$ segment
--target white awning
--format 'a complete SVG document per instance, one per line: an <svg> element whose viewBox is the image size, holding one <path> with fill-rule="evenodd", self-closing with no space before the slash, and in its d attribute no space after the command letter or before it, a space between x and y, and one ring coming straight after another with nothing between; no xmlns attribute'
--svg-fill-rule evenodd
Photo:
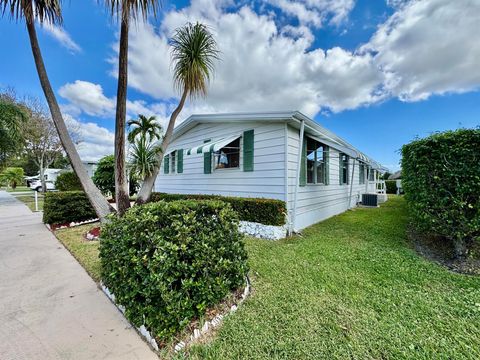
<svg viewBox="0 0 480 360"><path fill-rule="evenodd" d="M230 143L236 140L241 137L238 134L237 136L226 138L221 139L214 141L209 142L207 143L203 143L200 145L184 150L184 154L187 155L201 154L203 153L214 152L218 151Z"/></svg>

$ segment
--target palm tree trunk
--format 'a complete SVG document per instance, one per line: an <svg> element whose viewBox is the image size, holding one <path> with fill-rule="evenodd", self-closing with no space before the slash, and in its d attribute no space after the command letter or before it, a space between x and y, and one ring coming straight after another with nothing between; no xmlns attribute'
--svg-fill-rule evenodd
<svg viewBox="0 0 480 360"><path fill-rule="evenodd" d="M181 99L177 107L173 112L170 118L168 126L163 140L159 151L157 156L158 162L151 175L146 178L145 179L139 192L137 196L136 204L143 204L149 200L153 189L154 184L158 174L161 167L165 151L166 151L171 140L172 135L176 120L183 108L188 94L188 90L189 89L185 88L182 95Z"/></svg>
<svg viewBox="0 0 480 360"><path fill-rule="evenodd" d="M118 215L121 217L130 206L130 202L128 188L125 163L125 137L126 115L127 88L128 78L128 44L129 22L128 5L123 11L127 12L122 17L121 26L119 50L118 86L117 91L116 117L115 124L115 199L116 199Z"/></svg>
<svg viewBox="0 0 480 360"><path fill-rule="evenodd" d="M100 220L104 221L106 216L113 211L107 200L102 195L89 176L70 137L47 74L38 41L33 17L30 19L26 19L26 23L32 51L41 85L49 107L52 117L54 123L63 147L69 159L73 169L77 175L85 192L89 199L91 204Z"/></svg>

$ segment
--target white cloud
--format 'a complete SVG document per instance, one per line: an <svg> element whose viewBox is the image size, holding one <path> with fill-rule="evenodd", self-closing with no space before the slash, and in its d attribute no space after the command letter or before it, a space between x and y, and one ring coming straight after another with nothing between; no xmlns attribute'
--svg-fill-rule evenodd
<svg viewBox="0 0 480 360"><path fill-rule="evenodd" d="M104 156L113 154L114 150L114 133L105 128L100 126L97 124L90 122L84 123L68 114L63 113L64 117L67 124L77 132L81 141L77 146L77 150L82 160L86 161L91 160L98 160Z"/></svg>
<svg viewBox="0 0 480 360"><path fill-rule="evenodd" d="M66 110L74 111L75 113L84 112L89 115L94 116L106 116L115 111L115 100L104 95L102 86L100 85L85 81L77 80L73 83L68 83L62 86L58 91L61 96L70 102Z"/></svg>
<svg viewBox="0 0 480 360"><path fill-rule="evenodd" d="M53 37L55 39L63 46L71 52L74 53L78 53L82 51L81 47L76 43L66 31L62 28L47 22L45 22L42 26L46 33Z"/></svg>
<svg viewBox="0 0 480 360"><path fill-rule="evenodd" d="M150 25L139 25L131 31L129 61L130 86L142 92L159 99L171 98L177 96L173 91L171 75L170 57L167 39L174 29L190 21L201 21L209 25L217 39L222 59L217 63L215 75L210 87L208 98L204 101L196 101L191 108L219 111L247 111L281 109L299 109L310 115L315 115L323 106L338 111L377 101L383 97L376 92L384 77L372 64L372 56L368 54L360 55L338 48L334 48L327 51L320 50L308 51L314 39L308 28L287 26L281 29L277 26L273 17L269 15L259 15L248 7L243 7L235 13L225 13L218 7L208 15L199 8L194 0L191 7L166 14L161 29L155 29Z"/></svg>
<svg viewBox="0 0 480 360"><path fill-rule="evenodd" d="M386 75L385 88L391 95L406 101L414 101L423 100L434 94L460 93L480 88L480 44L477 34L480 27L480 1L472 0L427 0L423 1L412 1L403 4L397 12L380 27L369 43L364 46L362 50L375 53L375 63Z"/></svg>
<svg viewBox="0 0 480 360"><path fill-rule="evenodd" d="M388 5L395 6L396 11L376 32L368 42L353 52L337 47L325 50L311 48L315 39L310 29L318 24L317 20L304 18L306 25L278 25L275 13L257 14L248 5L229 13L223 1L193 0L190 7L166 13L160 28L141 24L131 31L130 48L130 86L161 100L179 97L173 92L169 50L167 40L176 28L188 22L202 21L211 27L220 49L222 60L217 63L215 76L207 99L190 105L190 110L207 111L241 111L298 109L313 116L324 108L336 112L371 104L393 97L406 101L423 100L434 94L470 91L480 87L480 44L474 35L480 26L480 2L472 0L458 0L454 2L446 0L391 0ZM331 13L332 19L346 19L354 1L328 1L298 0L309 11L316 9L322 18ZM279 4L294 2L284 0L271 0Z"/></svg>

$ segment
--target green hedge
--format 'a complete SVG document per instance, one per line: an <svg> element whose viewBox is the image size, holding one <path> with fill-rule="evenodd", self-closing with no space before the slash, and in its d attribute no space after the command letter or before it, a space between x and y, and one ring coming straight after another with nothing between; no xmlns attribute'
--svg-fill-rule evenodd
<svg viewBox="0 0 480 360"><path fill-rule="evenodd" d="M386 189L386 193L389 194L395 194L397 193L396 180L385 180Z"/></svg>
<svg viewBox="0 0 480 360"><path fill-rule="evenodd" d="M261 224L270 225L281 226L285 224L286 216L286 209L285 202L280 200L260 198L252 198L230 197L215 195L181 194L153 193L150 200L151 202L162 201L172 201L189 199L198 200L220 200L230 204L237 213L240 220L245 221L263 223Z"/></svg>
<svg viewBox="0 0 480 360"><path fill-rule="evenodd" d="M55 187L60 191L81 191L83 190L79 179L77 175L72 171L68 172L67 172L59 174L55 182Z"/></svg>
<svg viewBox="0 0 480 360"><path fill-rule="evenodd" d="M50 224L59 224L83 221L96 218L97 216L85 193L80 191L70 191L66 192L47 192L45 195L43 211L43 222Z"/></svg>
<svg viewBox="0 0 480 360"><path fill-rule="evenodd" d="M191 320L204 314L206 309L220 301L232 291L243 285L247 271L247 256L243 243L243 238L238 231L238 217L228 204L220 201L190 201L159 202L133 207L121 218L113 217L102 229L100 248L100 255L102 266L102 279L106 286L115 294L117 302L126 308L125 316L137 326L144 325L162 340L167 340L183 329Z"/></svg>
<svg viewBox="0 0 480 360"><path fill-rule="evenodd" d="M460 130L438 133L423 139L419 139L402 147L402 186L411 211L413 223L417 228L425 233L434 234L452 240L455 245L457 256L465 256L473 242L480 240L480 129L460 129Z"/></svg>

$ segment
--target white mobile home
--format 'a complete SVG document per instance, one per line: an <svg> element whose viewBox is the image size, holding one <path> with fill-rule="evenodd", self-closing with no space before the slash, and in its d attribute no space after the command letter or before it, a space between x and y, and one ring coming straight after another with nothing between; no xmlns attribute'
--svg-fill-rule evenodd
<svg viewBox="0 0 480 360"><path fill-rule="evenodd" d="M155 185L155 191L184 194L215 194L229 196L270 198L284 200L287 205L289 229L296 231L356 206L361 200L362 194L377 192L377 174L384 170L380 165L334 134L299 112L273 112L203 115L193 115L175 129L172 141L166 153L163 164Z"/></svg>

